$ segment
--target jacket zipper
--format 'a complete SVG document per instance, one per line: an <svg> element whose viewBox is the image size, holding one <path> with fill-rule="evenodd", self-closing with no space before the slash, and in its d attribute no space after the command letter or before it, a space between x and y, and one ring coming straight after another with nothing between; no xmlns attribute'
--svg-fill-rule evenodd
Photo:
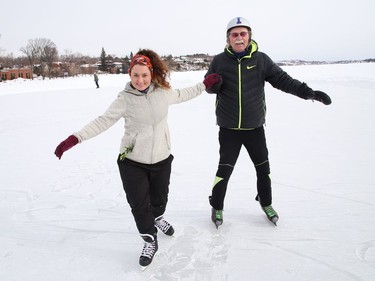
<svg viewBox="0 0 375 281"><path fill-rule="evenodd" d="M239 83L238 88L238 103L239 108L238 113L239 114L238 119L238 129L241 129L242 119L242 83L241 66L241 60L243 59L238 59L238 79Z"/></svg>
<svg viewBox="0 0 375 281"><path fill-rule="evenodd" d="M153 136L152 141L151 156L150 154L151 160L150 158L150 163L153 163L154 159L154 154L155 138L155 133L154 133L155 131L154 124L152 124L152 130L153 130L152 134ZM148 105L150 114L152 115L153 111L153 108L151 107L150 102L148 97L148 93L144 95L146 96L145 97L147 104Z"/></svg>

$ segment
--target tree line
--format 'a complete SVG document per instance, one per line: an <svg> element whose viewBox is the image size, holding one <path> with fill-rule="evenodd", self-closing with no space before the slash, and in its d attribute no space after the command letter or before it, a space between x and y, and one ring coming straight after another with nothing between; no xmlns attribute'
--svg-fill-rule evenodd
<svg viewBox="0 0 375 281"><path fill-rule="evenodd" d="M30 39L26 45L20 48L20 50L24 56L16 57L11 54L3 56L1 54L4 50L0 47L0 69L4 68L23 67L30 67L33 73L37 75L45 75L49 77L54 76L54 64L61 62L64 64L79 66L85 64L98 64L99 70L106 72L110 70L111 65L114 61L125 62L122 68L126 67L127 62L132 58L132 53L124 58L120 58L112 56L106 54L103 46L100 56L97 57L85 56L79 53L74 53L69 50L64 50L63 54L59 55L58 49L56 45L52 40L45 38L37 38L35 39Z"/></svg>
<svg viewBox="0 0 375 281"><path fill-rule="evenodd" d="M38 76L58 77L67 75L72 76L79 74L90 74L97 70L104 72L115 73L127 73L130 61L134 55L131 51L128 55L122 58L106 54L103 46L98 57L85 56L79 53L74 53L70 50L64 50L63 54L59 54L56 44L52 40L45 38L38 38L28 40L27 44L19 49L24 56L15 57L11 54L3 56L1 55L4 50L0 47L0 70L4 68L15 68L30 67L33 73ZM183 71L207 69L212 57L205 54L197 54L174 58L172 55L162 56L162 58L169 66L173 71ZM90 67L82 67L85 65Z"/></svg>

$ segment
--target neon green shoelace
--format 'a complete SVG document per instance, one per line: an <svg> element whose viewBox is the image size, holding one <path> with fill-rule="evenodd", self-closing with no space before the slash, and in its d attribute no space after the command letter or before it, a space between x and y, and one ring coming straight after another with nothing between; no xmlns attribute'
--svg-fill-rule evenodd
<svg viewBox="0 0 375 281"><path fill-rule="evenodd" d="M263 208L266 213L268 217L272 217L277 216L277 215L276 211L271 207L273 206L266 206L268 207L263 207Z"/></svg>
<svg viewBox="0 0 375 281"><path fill-rule="evenodd" d="M222 211L220 210L215 210L215 215L216 219L221 220L222 220Z"/></svg>

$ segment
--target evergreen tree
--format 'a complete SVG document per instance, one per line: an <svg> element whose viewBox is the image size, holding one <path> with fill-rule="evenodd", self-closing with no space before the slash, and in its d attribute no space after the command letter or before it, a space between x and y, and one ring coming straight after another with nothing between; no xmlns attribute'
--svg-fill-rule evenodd
<svg viewBox="0 0 375 281"><path fill-rule="evenodd" d="M104 49L104 47L102 47L101 55L100 57L101 65L99 66L99 70L106 72L108 69L106 58L106 53Z"/></svg>
<svg viewBox="0 0 375 281"><path fill-rule="evenodd" d="M127 56L123 59L122 68L122 73L127 74L128 72L128 71L130 64L130 60L128 56Z"/></svg>

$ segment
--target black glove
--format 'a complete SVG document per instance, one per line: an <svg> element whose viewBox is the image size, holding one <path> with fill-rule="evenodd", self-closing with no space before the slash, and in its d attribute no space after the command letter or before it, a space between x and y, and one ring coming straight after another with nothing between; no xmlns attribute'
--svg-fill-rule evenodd
<svg viewBox="0 0 375 281"><path fill-rule="evenodd" d="M325 93L321 91L314 91L315 97L314 95L314 100L316 100L323 103L323 104L328 105L332 103L331 98Z"/></svg>
<svg viewBox="0 0 375 281"><path fill-rule="evenodd" d="M328 105L332 103L332 102L329 96L325 93L321 91L315 91L308 87L306 83L302 83L297 94L297 96L302 97L300 98L307 99L316 100L323 103L323 104Z"/></svg>

